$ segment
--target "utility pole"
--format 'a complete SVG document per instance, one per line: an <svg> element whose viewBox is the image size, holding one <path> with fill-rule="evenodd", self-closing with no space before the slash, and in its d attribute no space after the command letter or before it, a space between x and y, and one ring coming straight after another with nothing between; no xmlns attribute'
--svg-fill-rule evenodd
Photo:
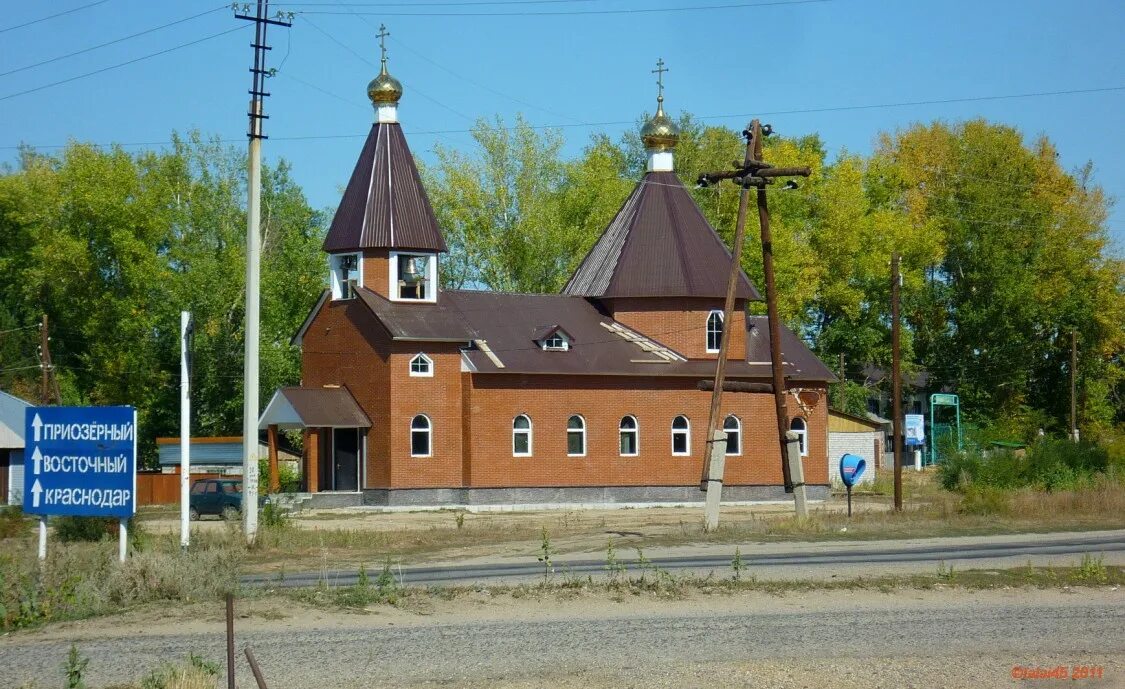
<svg viewBox="0 0 1125 689"><path fill-rule="evenodd" d="M899 253L895 252L891 257L892 341L893 436L894 478L894 510L899 511L903 510L902 478L902 420L900 334L900 290L901 282Z"/></svg>
<svg viewBox="0 0 1125 689"><path fill-rule="evenodd" d="M253 543L257 532L258 455L259 377L259 294L261 247L260 224L261 164L261 140L267 137L263 133L263 121L269 117L264 114L263 102L270 94L264 90L264 80L272 73L265 67L267 51L271 50L266 41L267 28L271 24L290 28L292 22L268 18L268 0L257 0L255 16L236 14L236 18L255 22L255 38L251 46L254 50L251 96L248 115L249 123L248 189L246 255L245 353L243 390L244 396L243 449L243 517L244 534L248 542Z"/></svg>
<svg viewBox="0 0 1125 689"><path fill-rule="evenodd" d="M185 551L189 547L190 533L189 527L190 473L190 394L191 346L193 335L193 325L191 312L181 311L181 371L180 392L181 396L180 423L181 476L180 484L181 547Z"/></svg>
<svg viewBox="0 0 1125 689"><path fill-rule="evenodd" d="M729 178L742 188L726 302L724 306L724 326L716 372L708 430L713 447L705 463L703 479L707 486L709 506L705 526L717 528L722 476L721 465L716 473L711 466L718 453L713 448L719 438L726 440L721 428L716 428L725 367L729 327L740 264L741 247L748 204L748 189L756 187L766 286L767 313L771 347L771 366L782 470L786 492L794 491L788 456L788 422L786 410L784 376L780 340L780 322L778 317L766 186L774 183L777 178L792 176L808 176L812 173L808 167L792 168L777 168L763 161L763 138L772 133L772 127L754 119L742 134L747 141L747 150L743 161L734 163L734 169L700 174L699 185L704 186ZM795 188L795 182L789 181L785 188ZM711 497L712 489L716 495Z"/></svg>
<svg viewBox="0 0 1125 689"><path fill-rule="evenodd" d="M842 412L845 408L846 394L845 361L845 355L842 351L839 355L839 385L837 395L837 406Z"/></svg>
<svg viewBox="0 0 1125 689"><path fill-rule="evenodd" d="M61 404L61 396L57 378L55 374L50 352L49 321L47 314L43 314L40 326L40 340L39 351L41 374L40 402L44 405L50 404L53 399L56 404Z"/></svg>
<svg viewBox="0 0 1125 689"><path fill-rule="evenodd" d="M1070 383L1070 420L1071 438L1073 442L1079 442L1079 432L1077 424L1076 384L1077 374L1077 332L1072 329L1071 334Z"/></svg>

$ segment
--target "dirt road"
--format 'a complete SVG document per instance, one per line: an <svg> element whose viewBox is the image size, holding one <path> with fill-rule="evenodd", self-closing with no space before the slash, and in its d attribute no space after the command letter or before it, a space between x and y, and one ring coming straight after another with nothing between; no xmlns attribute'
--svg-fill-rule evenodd
<svg viewBox="0 0 1125 689"><path fill-rule="evenodd" d="M976 687L1041 686L1041 682L1012 679L1023 668L1098 667L1103 677L1074 683L1083 687L1125 687L1125 591L1102 587L1064 590L910 591L887 594L868 591L822 592L776 596L758 592L667 601L640 596L617 599L600 594L566 600L497 598L482 590L470 598L436 602L433 610L411 611L380 607L364 615L304 610L278 601L241 602L237 644L253 646L273 689L388 687L569 687L585 689L632 687L896 687ZM170 613L136 613L119 618L63 625L0 638L0 685L57 685L60 662L73 640L91 659L88 678L92 687L133 680L162 659L185 658L189 650L217 660L225 653L218 608L213 606ZM239 661L240 687L253 686L248 669Z"/></svg>

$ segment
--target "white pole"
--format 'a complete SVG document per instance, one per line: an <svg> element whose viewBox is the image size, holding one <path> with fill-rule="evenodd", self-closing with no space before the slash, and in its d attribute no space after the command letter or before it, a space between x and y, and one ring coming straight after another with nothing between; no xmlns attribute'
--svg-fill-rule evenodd
<svg viewBox="0 0 1125 689"><path fill-rule="evenodd" d="M707 468L705 502L705 531L710 532L718 528L720 515L722 483L724 471L727 433L725 431L709 429L711 436L711 442L707 444L707 449L710 454L710 461Z"/></svg>
<svg viewBox="0 0 1125 689"><path fill-rule="evenodd" d="M47 544L47 516L41 516L39 522L38 560L46 560Z"/></svg>
<svg viewBox="0 0 1125 689"><path fill-rule="evenodd" d="M913 452L914 469L918 472L922 471L922 453L921 449L916 448Z"/></svg>
<svg viewBox="0 0 1125 689"><path fill-rule="evenodd" d="M119 521L119 561L122 562L126 561L127 551L128 533L127 520L128 519L122 518Z"/></svg>
<svg viewBox="0 0 1125 689"><path fill-rule="evenodd" d="M261 119L254 116L251 120L252 132L249 141L249 164L247 213L248 219L246 246L246 280L244 383L243 466L243 518L244 532L248 543L254 542L257 530L258 455L259 375L259 292L260 270L260 201L261 183L260 156L261 140L257 135L260 131ZM250 107L253 114L261 114L260 102L252 99Z"/></svg>
<svg viewBox="0 0 1125 689"><path fill-rule="evenodd" d="M189 546L190 537L189 526L190 466L190 403L188 351L189 343L189 332L191 325L191 314L186 311L181 311L181 333L180 440L181 461L180 470L180 492L181 546L185 551Z"/></svg>

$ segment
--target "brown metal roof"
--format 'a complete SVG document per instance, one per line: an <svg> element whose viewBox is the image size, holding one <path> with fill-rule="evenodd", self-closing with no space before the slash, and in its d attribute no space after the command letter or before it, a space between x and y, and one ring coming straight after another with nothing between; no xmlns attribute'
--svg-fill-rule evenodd
<svg viewBox="0 0 1125 689"><path fill-rule="evenodd" d="M393 339L468 342L478 336L471 326L465 322L449 297L450 292L440 292L437 303L403 302L394 302L366 288L357 288L356 293L386 328Z"/></svg>
<svg viewBox="0 0 1125 689"><path fill-rule="evenodd" d="M346 387L284 387L277 390L265 409L259 422L259 428L265 428L273 423L283 427L307 427L370 428L371 422Z"/></svg>
<svg viewBox="0 0 1125 689"><path fill-rule="evenodd" d="M485 373L673 376L707 378L714 375L714 360L689 360L671 355L665 359L653 350L661 348L660 333L635 333L634 342L622 335L621 330L631 332L600 311L592 300L565 295L541 295L480 291L440 291L437 304L396 303L362 288L357 292L394 338L404 340L465 342L464 355L475 371ZM785 330L786 376L795 381L831 381L832 375L795 335ZM732 378L769 378L768 343L764 358L728 362L727 375ZM572 345L568 351L545 351L535 341L538 335L557 326L571 337Z"/></svg>
<svg viewBox="0 0 1125 689"><path fill-rule="evenodd" d="M445 252L447 248L400 126L396 123L377 123L372 126L323 244L323 250L329 253L374 248L409 249Z"/></svg>
<svg viewBox="0 0 1125 689"><path fill-rule="evenodd" d="M673 172L648 172L582 262L563 290L564 294L593 297L651 297L672 296L725 298L732 255ZM761 297L742 271L735 295L742 299L757 300Z"/></svg>
<svg viewBox="0 0 1125 689"><path fill-rule="evenodd" d="M780 335L783 364L786 377L796 380L814 380L830 382L836 382L838 378L819 359L794 332L782 325ZM768 321L767 316L747 316L747 361L754 363L763 362L768 368L771 360L771 348L769 340Z"/></svg>

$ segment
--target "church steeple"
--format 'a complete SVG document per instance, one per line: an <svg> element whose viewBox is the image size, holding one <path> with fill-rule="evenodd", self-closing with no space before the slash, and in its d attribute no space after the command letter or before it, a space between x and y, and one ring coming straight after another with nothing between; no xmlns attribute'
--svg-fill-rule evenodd
<svg viewBox="0 0 1125 689"><path fill-rule="evenodd" d="M641 130L641 136L648 155L647 172L670 172L674 170L673 151L679 139L679 130L677 126L663 111L663 74L668 71L661 57L657 62L657 68L651 71L657 75L658 94L657 99L658 106L657 110L653 117L645 123Z"/></svg>
<svg viewBox="0 0 1125 689"><path fill-rule="evenodd" d="M448 250L397 117L397 107L403 92L402 84L390 74L387 68L386 39L390 34L380 25L381 70L368 85L367 92L375 108L376 117L324 241L323 250L328 252L334 299L347 298L354 290L347 285L362 286L392 300L433 302L437 300L438 254Z"/></svg>
<svg viewBox="0 0 1125 689"><path fill-rule="evenodd" d="M402 85L398 80L389 74L387 67L387 53L385 39L391 35L381 23L378 36L380 44L381 58L381 69L379 75L368 84L367 93L376 110L376 121L382 123L397 123L397 105L403 94Z"/></svg>

